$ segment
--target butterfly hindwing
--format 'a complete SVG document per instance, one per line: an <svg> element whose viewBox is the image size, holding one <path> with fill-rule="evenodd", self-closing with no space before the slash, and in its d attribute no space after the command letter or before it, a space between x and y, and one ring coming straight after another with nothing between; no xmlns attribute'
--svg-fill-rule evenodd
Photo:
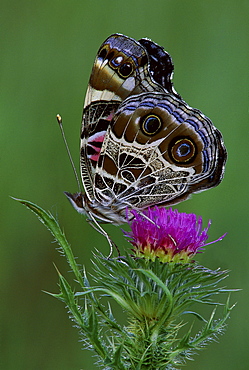
<svg viewBox="0 0 249 370"><path fill-rule="evenodd" d="M218 165L219 158L224 157L224 151L221 144L218 130L214 129L212 122L198 110L191 108L184 102L169 94L157 93L145 93L127 98L120 106L115 115L105 138L96 170L94 189L95 189L95 198L102 202L115 199L117 203L127 204L142 209L149 206L175 203L187 197L191 193L216 185L218 180L222 175L223 168Z"/></svg>

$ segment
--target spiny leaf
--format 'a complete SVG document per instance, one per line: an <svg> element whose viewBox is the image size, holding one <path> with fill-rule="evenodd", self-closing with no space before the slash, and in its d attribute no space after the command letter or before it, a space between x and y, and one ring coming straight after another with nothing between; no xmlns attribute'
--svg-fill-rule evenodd
<svg viewBox="0 0 249 370"><path fill-rule="evenodd" d="M58 243L61 247L67 259L69 264L73 271L78 281L82 287L84 286L81 273L80 272L77 264L74 257L71 247L66 238L57 221L52 214L47 212L40 207L29 201L13 198L19 202L24 205L34 213L38 218L48 229L52 234Z"/></svg>

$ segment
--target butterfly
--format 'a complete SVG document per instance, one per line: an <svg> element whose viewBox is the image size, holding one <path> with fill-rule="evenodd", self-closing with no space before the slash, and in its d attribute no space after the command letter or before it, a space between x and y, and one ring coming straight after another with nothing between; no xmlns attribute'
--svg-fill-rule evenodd
<svg viewBox="0 0 249 370"><path fill-rule="evenodd" d="M207 117L198 110L190 107L175 90L172 83L173 63L169 54L161 47L147 38L143 38L138 41L121 34L113 34L104 41L99 50L94 62L85 99L82 121L80 152L81 175L85 191L74 194L65 193L76 210L99 222L109 222L117 225L126 222L132 215L129 210L133 209L141 211L151 206L166 206L178 203L188 198L190 194L211 188L219 184L223 177L226 158L226 151L221 134Z"/></svg>

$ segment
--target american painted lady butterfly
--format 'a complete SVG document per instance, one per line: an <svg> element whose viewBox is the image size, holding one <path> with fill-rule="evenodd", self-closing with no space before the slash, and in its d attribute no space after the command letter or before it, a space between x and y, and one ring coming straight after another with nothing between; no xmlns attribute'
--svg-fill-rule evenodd
<svg viewBox="0 0 249 370"><path fill-rule="evenodd" d="M213 125L211 121L198 110L188 106L176 92L172 83L173 65L170 55L160 46L148 39L144 38L138 41L120 34L112 34L101 46L95 59L85 100L81 134L81 172L85 193L66 194L72 204L77 211L88 215L91 220L116 224L124 223L129 209L143 210L152 205L165 206L172 205L188 198L190 194L216 186L222 180L226 158L226 152L221 134Z"/></svg>

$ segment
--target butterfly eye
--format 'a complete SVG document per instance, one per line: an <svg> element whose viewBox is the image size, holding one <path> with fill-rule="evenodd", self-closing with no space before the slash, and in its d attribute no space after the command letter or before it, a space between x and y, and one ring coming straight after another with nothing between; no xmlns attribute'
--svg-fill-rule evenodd
<svg viewBox="0 0 249 370"><path fill-rule="evenodd" d="M159 117L155 115L147 115L143 120L141 125L141 129L145 135L155 135L160 129L162 125Z"/></svg>
<svg viewBox="0 0 249 370"><path fill-rule="evenodd" d="M195 145L190 139L186 138L182 138L180 139L174 140L173 144L171 145L170 152L172 158L175 162L182 163L188 163L193 159L194 159L196 153L196 149Z"/></svg>
<svg viewBox="0 0 249 370"><path fill-rule="evenodd" d="M124 78L126 78L130 76L133 71L133 67L131 63L129 62L125 62L127 63L123 63L120 67L118 71L120 76Z"/></svg>

